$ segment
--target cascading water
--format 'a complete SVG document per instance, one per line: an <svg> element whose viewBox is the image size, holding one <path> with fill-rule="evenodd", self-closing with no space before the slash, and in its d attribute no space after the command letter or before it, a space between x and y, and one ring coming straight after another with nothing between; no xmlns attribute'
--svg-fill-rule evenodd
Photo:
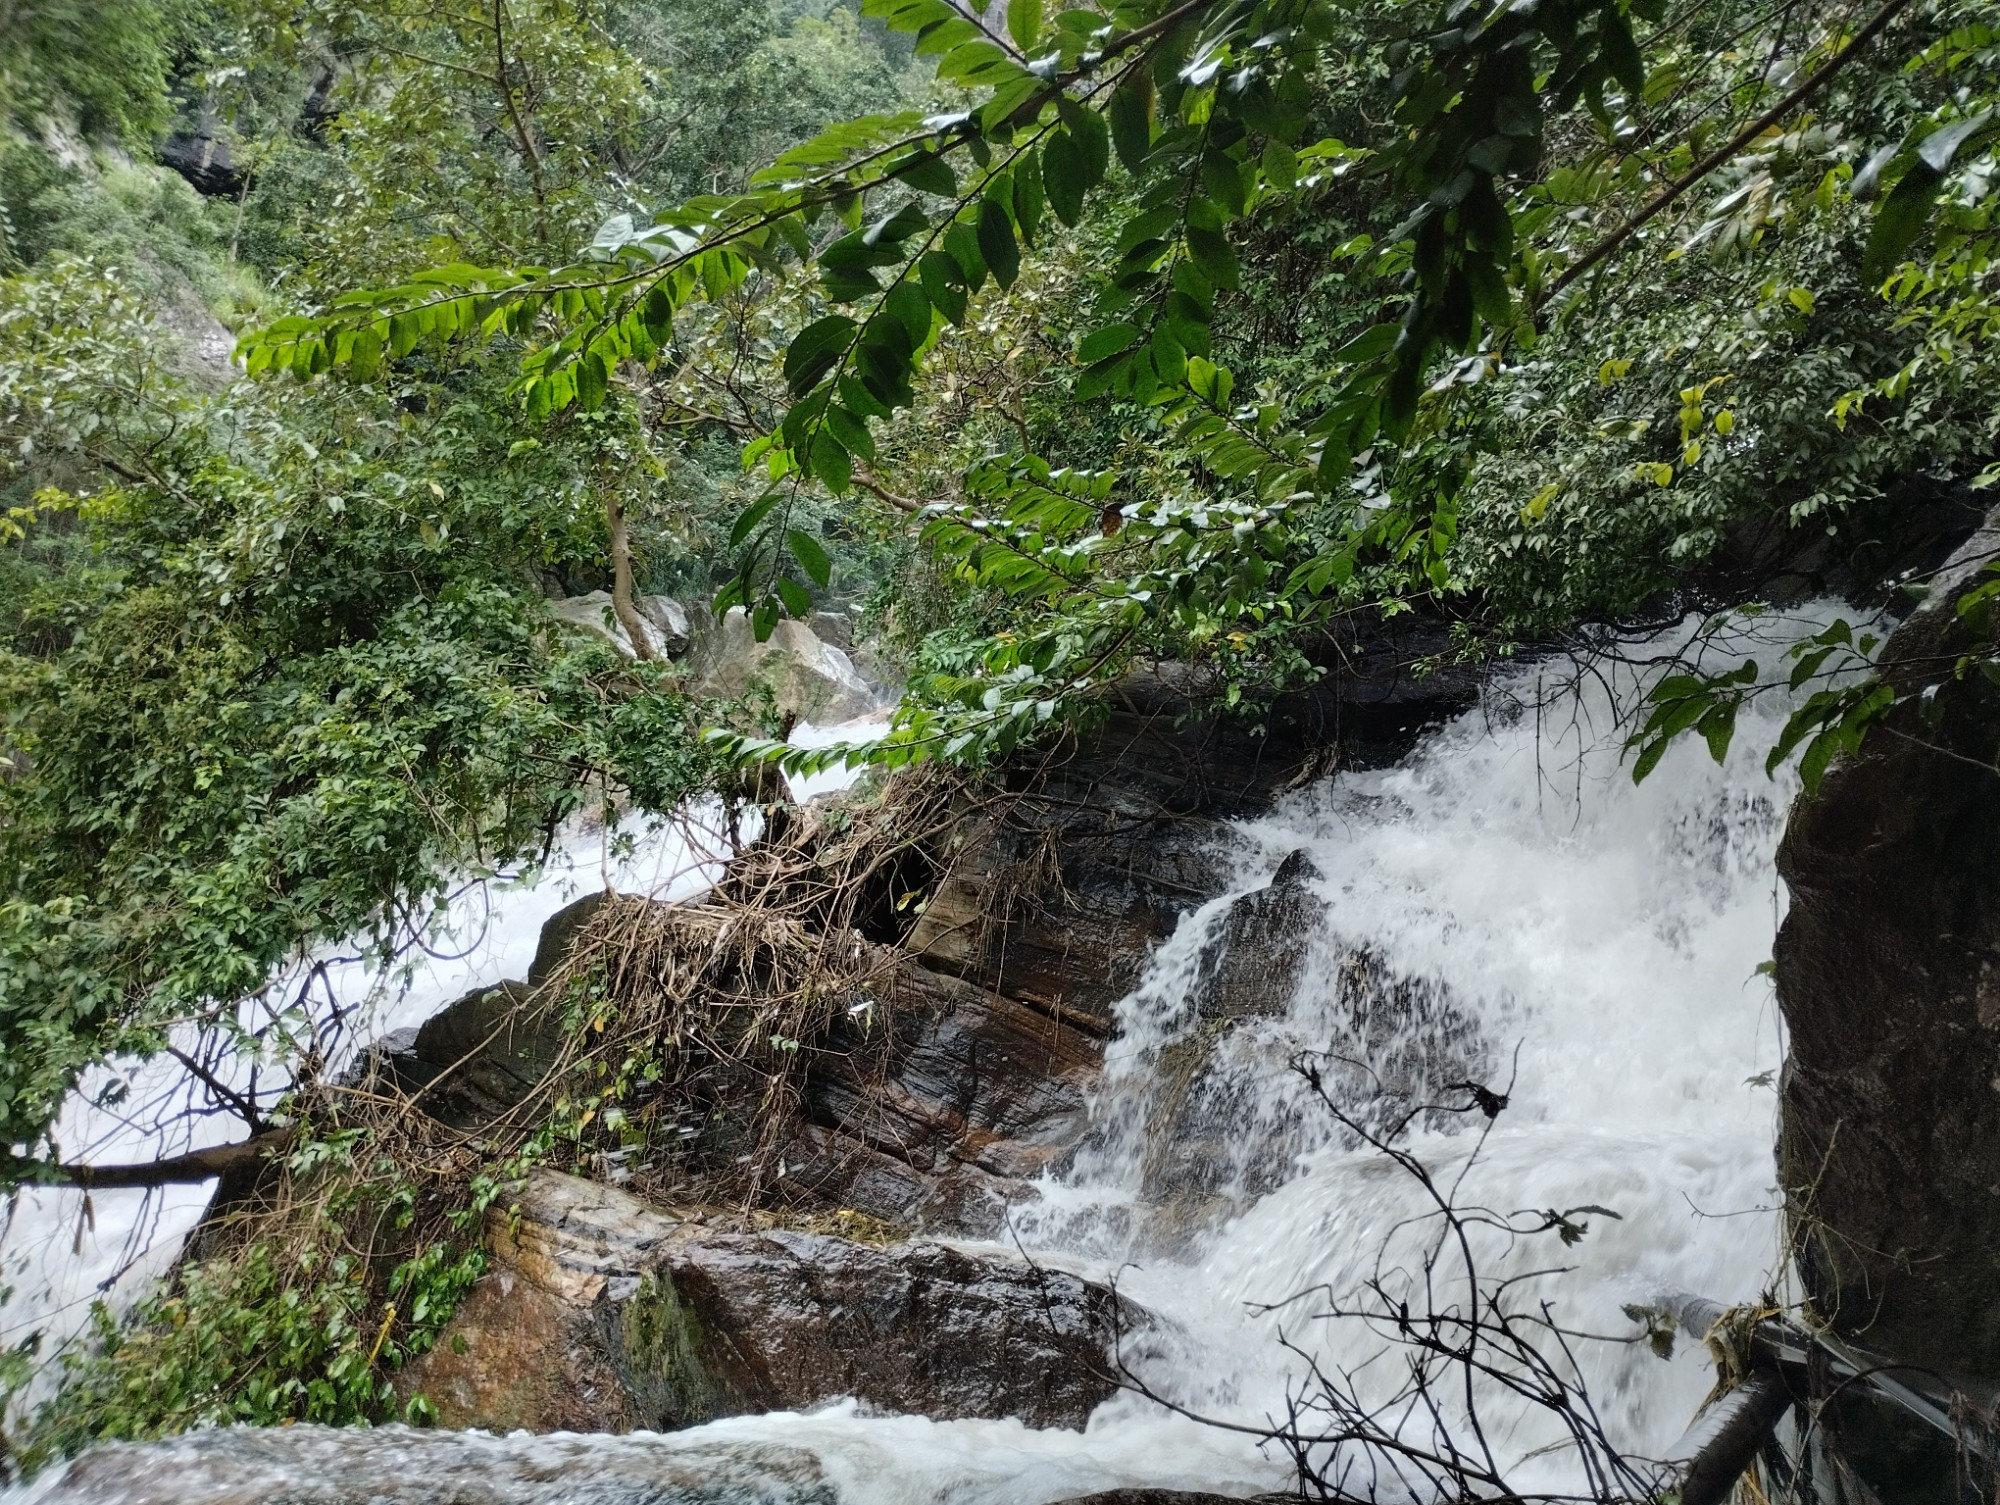
<svg viewBox="0 0 2000 1505"><path fill-rule="evenodd" d="M1495 1270L1568 1268L1536 1286L1565 1327L1624 1339L1635 1331L1623 1308L1671 1287L1741 1301L1783 1278L1771 1144L1781 1028L1762 972L1783 903L1772 861L1793 786L1762 771L1786 711L1773 700L1747 705L1729 758L1718 768L1698 742L1675 747L1638 788L1619 751L1649 670L1599 660L1588 673L1557 663L1515 671L1478 710L1435 732L1396 769L1335 775L1235 829L1225 852L1233 893L1188 915L1123 1005L1085 1144L1015 1215L1013 1234L1033 1257L1118 1274L1121 1289L1163 1320L1126 1355L1149 1387L1191 1411L1255 1429L1284 1414L1312 1359L1330 1372L1384 1363L1380 1335L1311 1315L1327 1303L1259 1310L1315 1286L1338 1300L1408 1248L1419 1189L1325 1113L1287 1063L1303 1050L1366 1061L1327 1065L1329 1091L1373 1125L1461 1079L1512 1095L1482 1140L1483 1119L1420 1114L1407 1142L1426 1162L1464 1180L1458 1199L1504 1212L1551 1209L1588 1229L1572 1246L1551 1231L1495 1253ZM668 1437L603 1442L603 1497L1032 1505L1126 1484L1244 1493L1286 1485L1289 1465L1246 1433L1218 1430L1129 1393L1105 1403L1082 1434L831 1410L730 1419ZM1582 1343L1578 1359L1611 1442L1637 1455L1656 1454L1687 1425L1712 1377L1698 1346L1663 1361L1642 1342ZM1233 1022L1205 1008L1233 904L1284 867L1293 910L1308 917L1287 984ZM717 1483L713 1494L646 1494L647 1465L778 1447L811 1455L815 1482ZM1482 1407L1490 1444L1519 1487L1578 1488L1543 1416L1500 1395ZM522 1436L434 1443L480 1450L490 1477L587 1478L590 1447ZM315 1439L371 1478L409 1435L390 1429ZM1825 618L1758 627L1765 660ZM215 1437L174 1445L215 1463L230 1445ZM494 1499L582 1498L525 1484ZM1684 631L1646 651L1657 662L1689 643Z"/></svg>

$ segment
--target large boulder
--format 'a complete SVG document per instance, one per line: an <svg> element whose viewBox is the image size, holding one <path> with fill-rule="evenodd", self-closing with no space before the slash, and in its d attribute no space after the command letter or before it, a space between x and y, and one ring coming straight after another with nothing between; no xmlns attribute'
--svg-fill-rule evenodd
<svg viewBox="0 0 2000 1505"><path fill-rule="evenodd" d="M819 1232L718 1229L721 1216L655 1208L615 1188L541 1171L491 1229L496 1264L435 1348L403 1373L402 1389L429 1396L445 1425L520 1428L673 1429L728 1415L807 1407L851 1395L880 1410L924 1414L936 1419L1015 1416L1034 1426L1078 1427L1113 1390L1112 1342L1143 1317L1106 1288L1071 1273L931 1242L877 1246Z"/></svg>
<svg viewBox="0 0 2000 1505"><path fill-rule="evenodd" d="M1841 1332L1896 1359L1968 1381L2000 1382L2000 861L2000 690L1981 673L1950 674L1959 657L1993 652L1993 631L1985 617L1961 618L1957 599L2000 551L2000 529L1992 518L1943 569L1926 601L1890 636L1879 657L1888 681L1907 694L1942 676L1930 700L1913 695L1870 732L1857 755L1838 760L1794 809L1777 860L1792 900L1775 945L1776 988L1789 1033L1778 1149L1798 1267L1819 1311Z"/></svg>
<svg viewBox="0 0 2000 1505"><path fill-rule="evenodd" d="M656 635L661 651L669 655L680 655L690 646L694 635L693 620L688 610L675 598L664 594L652 594L637 598L636 608Z"/></svg>
<svg viewBox="0 0 2000 1505"><path fill-rule="evenodd" d="M551 614L567 627L602 638L628 657L636 656L629 634L617 616L611 593L598 589L581 595L554 598L547 603ZM689 642L689 625L685 611L669 597L651 596L637 599L634 604L654 656L667 658L684 650Z"/></svg>
<svg viewBox="0 0 2000 1505"><path fill-rule="evenodd" d="M1027 1183L1078 1140L1086 1117L1085 1100L1102 1067L1103 1035L1012 998L905 961L886 971L878 990L888 995L892 1025L881 1029L863 1012L829 1042L807 1087L811 1121L788 1152L787 1190L896 1224L983 1236L999 1234L1009 1205L1031 1194Z"/></svg>
<svg viewBox="0 0 2000 1505"><path fill-rule="evenodd" d="M882 699L860 674L844 651L821 640L806 623L789 619L778 621L768 639L758 643L749 615L741 608L732 608L696 647L694 666L701 694L738 698L760 685L771 690L779 713L825 725L869 715L882 707Z"/></svg>
<svg viewBox="0 0 2000 1505"><path fill-rule="evenodd" d="M399 1031L383 1040L365 1057L360 1074L382 1072L404 1091L417 1095L427 1113L462 1129L486 1123L525 1100L558 1063L566 1043L561 1012L541 990L566 959L579 934L602 906L618 897L602 889L571 902L544 922L526 981L508 980L464 994L413 1030Z"/></svg>

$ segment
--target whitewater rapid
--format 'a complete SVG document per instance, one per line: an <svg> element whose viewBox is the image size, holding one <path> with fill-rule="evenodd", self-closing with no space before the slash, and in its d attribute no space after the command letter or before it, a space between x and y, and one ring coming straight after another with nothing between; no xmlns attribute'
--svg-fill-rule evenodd
<svg viewBox="0 0 2000 1505"><path fill-rule="evenodd" d="M1313 1320L1311 1302L1274 1314L1261 1308L1317 1286L1338 1299L1379 1269L1383 1247L1409 1255L1413 1185L1306 1101L1291 1056L1353 1045L1337 973L1363 950L1388 976L1417 980L1469 1029L1458 1056L1510 1097L1463 1178L1462 1198L1500 1211L1601 1207L1573 1247L1549 1236L1494 1253L1495 1269L1566 1268L1537 1285L1567 1327L1622 1340L1636 1332L1624 1309L1671 1288L1736 1302L1785 1282L1772 1143L1783 1034L1764 967L1785 902L1772 860L1795 784L1762 768L1787 712L1778 698L1750 703L1721 767L1697 739L1676 746L1636 788L1622 749L1645 685L1692 635L1693 624L1625 657L1529 665L1503 676L1479 708L1433 731L1394 769L1343 773L1290 794L1265 816L1235 825L1216 854L1230 893L1188 914L1121 1006L1085 1148L1015 1213L1007 1247L1108 1275L1165 1323L1127 1355L1146 1384L1189 1410L1255 1430L1283 1413L1312 1359L1333 1370L1379 1363L1380 1339L1350 1324ZM1103 1404L1083 1432L1034 1432L1013 1423L868 1416L850 1402L809 1415L737 1417L667 1437L625 1439L605 1453L794 1447L813 1455L842 1505L1036 1505L1125 1484L1249 1493L1290 1483L1287 1462L1247 1434L1211 1428L1128 1392ZM1190 1002L1229 905L1302 850L1322 919L1290 1004L1203 1043L1204 1119L1235 1149L1201 1207L1164 1228L1146 1173L1161 1076L1202 1023ZM1629 1453L1653 1457L1685 1429L1713 1378L1698 1343L1664 1361L1641 1342L1585 1342L1579 1360L1611 1441ZM1545 1420L1504 1399L1485 1408L1493 1443L1520 1486L1574 1487ZM1757 622L1714 650L1717 666L1754 651L1768 663L1832 612ZM1408 1143L1427 1163L1456 1176L1477 1137L1456 1123L1420 1121ZM520 1436L490 1443L520 1461L572 1444Z"/></svg>

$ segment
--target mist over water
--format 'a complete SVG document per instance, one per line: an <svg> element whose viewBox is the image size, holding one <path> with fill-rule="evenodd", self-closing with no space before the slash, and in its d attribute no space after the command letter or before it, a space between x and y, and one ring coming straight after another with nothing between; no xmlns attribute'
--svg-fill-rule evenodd
<svg viewBox="0 0 2000 1505"><path fill-rule="evenodd" d="M1035 1258L1107 1274L1162 1321L1125 1355L1149 1386L1195 1412L1256 1428L1283 1413L1311 1358L1330 1371L1361 1366L1364 1389L1383 1342L1357 1325L1312 1320L1326 1299L1260 1310L1317 1286L1336 1299L1411 1258L1418 1188L1313 1103L1289 1063L1303 1050L1367 1060L1329 1069L1330 1088L1363 1121L1388 1122L1460 1079L1511 1095L1483 1141L1477 1116L1418 1115L1407 1143L1431 1167L1463 1179L1459 1201L1503 1211L1600 1207L1574 1246L1549 1235L1490 1250L1493 1272L1564 1267L1535 1286L1567 1327L1622 1340L1636 1331L1623 1309L1670 1289L1741 1301L1783 1280L1772 1145L1782 1033L1763 964L1783 908L1772 860L1795 785L1762 769L1788 710L1775 696L1746 706L1726 763L1717 767L1698 738L1675 747L1637 788L1620 753L1647 682L1693 633L1693 623L1620 661L1527 666L1507 674L1479 709L1433 732L1395 769L1344 773L1286 796L1268 816L1236 825L1216 852L1232 893L1187 915L1123 1004L1085 1144L1014 1213L1012 1236ZM1015 1423L869 1417L849 1403L813 1414L735 1418L664 1438L619 1440L616 1454L778 1445L807 1450L845 1505L1034 1505L1124 1484L1245 1492L1288 1484L1283 1457L1125 1393L1104 1404L1083 1433L1032 1432ZM1295 987L1272 1008L1227 1025L1205 1016L1200 1002L1234 898L1262 887L1298 851L1309 922ZM1684 1430L1713 1378L1697 1343L1664 1362L1640 1342L1584 1342L1578 1358L1610 1439L1632 1454L1655 1455ZM1523 1487L1575 1487L1546 1420L1503 1398L1485 1411L1492 1443ZM1785 645L1830 620L1832 607L1762 624L1716 653L1711 668L1756 653L1771 668ZM488 1444L524 1461L557 1444L524 1436ZM340 1442L356 1458L391 1444L390 1429Z"/></svg>

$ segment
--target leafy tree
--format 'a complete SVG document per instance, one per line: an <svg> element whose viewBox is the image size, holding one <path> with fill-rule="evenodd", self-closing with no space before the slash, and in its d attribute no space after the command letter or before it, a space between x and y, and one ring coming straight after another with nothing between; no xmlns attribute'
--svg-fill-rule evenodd
<svg viewBox="0 0 2000 1505"><path fill-rule="evenodd" d="M1729 370L1686 371L1674 264L1711 247L1761 267L1759 296L1713 353L1784 361L1784 320L1818 312L1817 279L1833 314L1858 306L1919 236L1952 172L1963 211L1985 223L1993 42L1972 7L1889 0L1859 20L1597 0L1524 6L1373 7L1360 15L1304 0L1194 0L1046 14L1030 0L1009 5L1004 35L940 0L872 0L866 12L914 38L967 105L943 116L865 116L781 157L743 193L701 195L645 226L609 226L586 259L558 269L462 268L363 295L323 318L278 322L245 345L250 368L305 375L502 334L530 343L518 384L531 418L598 404L621 363L690 360L673 331L701 309L807 266L818 275L819 314L790 331L783 366L790 404L745 454L774 484L737 524L750 556L730 598L754 604L761 631L796 603L775 560L798 543L791 512L808 483L845 493L874 461L885 421L921 403L916 383L989 282L1004 295L1058 229L1104 215L1116 255L1074 349L1076 403L1109 398L1158 414L1185 481L1083 474L1024 455L977 464L924 537L980 585L1035 605L1038 629L995 642L976 676L921 688L878 757L995 752L1070 707L1161 634L1261 650L1356 606L1460 599L1477 587L1527 593L1502 611L1522 621L1643 595L1677 551L1699 556L1797 437L1813 431L1808 458L1842 448L1806 405L1904 360L1887 320L1859 315L1866 344L1792 385L1802 398L1768 408L1729 389ZM1241 295L1245 227L1353 173L1395 218L1348 246L1360 331L1290 383L1252 391L1215 358L1219 317ZM1547 370L1546 342L1602 340L1595 314L1614 267L1646 266L1631 348L1591 352L1601 388L1634 379L1674 404L1672 420L1623 419L1638 452L1608 478L1586 441L1496 528L1487 504L1483 570L1461 548L1478 462L1518 427L1524 380ZM1354 142L1312 135L1316 89L1331 56L1380 48L1388 126ZM1613 577L1572 590L1508 577L1548 519L1558 571L1585 555L1599 516L1622 538ZM1785 501L1798 518L1848 503L1924 440L1920 423L1845 479L1801 468ZM1856 258L1854 195L1882 182L1894 185ZM1977 391L1950 423L1956 453L1978 450ZM1677 493L1665 522L1647 517L1645 484ZM1833 269L1860 260L1860 288Z"/></svg>
<svg viewBox="0 0 2000 1505"><path fill-rule="evenodd" d="M171 110L169 86L177 50L186 44L199 7L191 0L131 0L109 7L86 0L8 0L0 6L0 120L33 126L53 115L86 136L112 136L142 143L164 123Z"/></svg>

